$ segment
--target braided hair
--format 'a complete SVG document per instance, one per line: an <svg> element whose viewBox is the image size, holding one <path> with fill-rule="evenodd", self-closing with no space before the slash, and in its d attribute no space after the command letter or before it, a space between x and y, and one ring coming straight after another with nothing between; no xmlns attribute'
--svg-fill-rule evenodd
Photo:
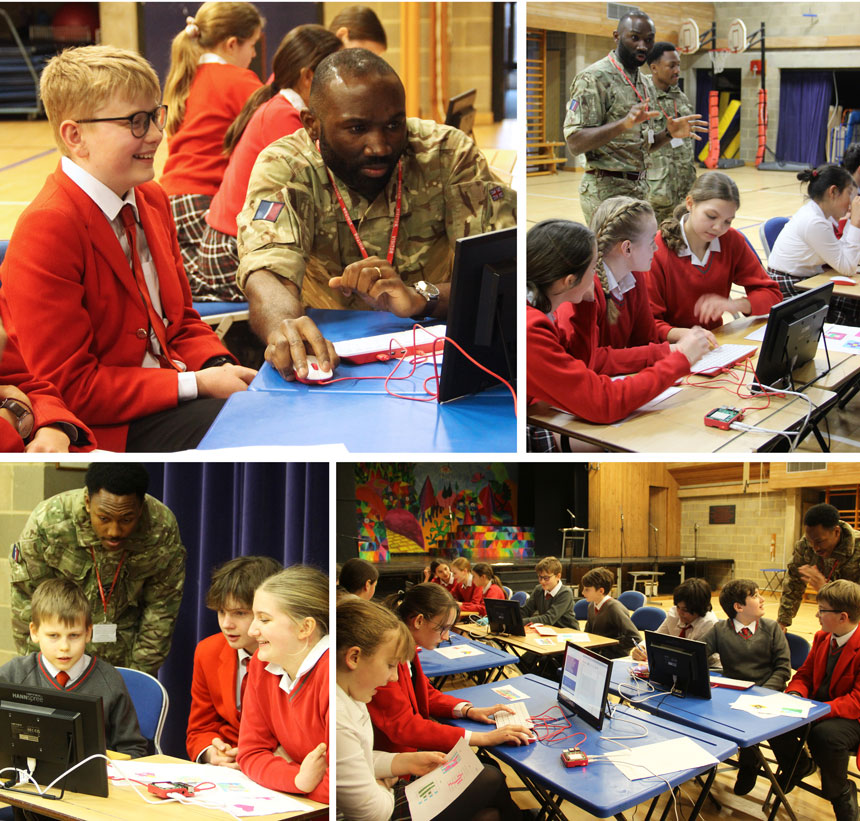
<svg viewBox="0 0 860 821"><path fill-rule="evenodd" d="M642 232L642 222L645 217L655 215L650 203L625 196L616 196L603 201L592 216L590 227L596 236L598 253L596 268L603 292L606 296L608 322L613 325L617 322L619 310L616 304L609 296L610 287L604 264L604 258L617 244L626 240L637 240Z"/></svg>
<svg viewBox="0 0 860 821"><path fill-rule="evenodd" d="M740 204L739 192L736 184L727 174L717 171L712 171L701 175L697 178L688 195L696 203L716 199L733 202L737 208ZM685 248L685 244L681 229L680 219L688 212L687 204L683 201L674 210L673 215L662 222L659 229L664 243L669 249L676 253Z"/></svg>

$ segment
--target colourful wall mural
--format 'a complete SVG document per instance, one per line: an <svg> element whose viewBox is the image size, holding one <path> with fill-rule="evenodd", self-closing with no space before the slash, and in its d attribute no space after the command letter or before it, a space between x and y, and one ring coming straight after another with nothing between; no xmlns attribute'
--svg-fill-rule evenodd
<svg viewBox="0 0 860 821"><path fill-rule="evenodd" d="M517 465L502 463L480 464L450 463L357 463L355 469L359 548L360 556L368 561L385 562L393 555L424 554L451 556L466 552L463 547L464 536L472 526L500 529L514 525L517 507ZM502 552L498 555L523 555L524 544L521 540L510 548L517 553Z"/></svg>

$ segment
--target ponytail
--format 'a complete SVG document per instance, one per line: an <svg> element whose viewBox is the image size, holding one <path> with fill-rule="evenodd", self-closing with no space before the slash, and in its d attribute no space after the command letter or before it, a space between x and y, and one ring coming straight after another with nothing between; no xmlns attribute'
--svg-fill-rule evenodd
<svg viewBox="0 0 860 821"><path fill-rule="evenodd" d="M797 173L797 179L807 183L807 196L815 202L820 202L825 196L831 187L835 186L840 193L844 190L846 186L855 184L852 174L846 168L828 163L814 169L809 168Z"/></svg>
<svg viewBox="0 0 860 821"><path fill-rule="evenodd" d="M420 614L427 619L434 619L454 608L457 610L457 618L459 619L460 610L459 605L448 591L439 584L429 582L415 585L405 592L401 590L388 596L383 602L385 606L396 613L405 624Z"/></svg>
<svg viewBox="0 0 860 821"><path fill-rule="evenodd" d="M593 256L595 239L593 234L585 225L562 219L548 219L537 223L526 234L527 254L527 294L529 302L540 311L548 314L551 310L551 299L549 295L554 284L572 274L577 285L585 275L590 275L590 264Z"/></svg>
<svg viewBox="0 0 860 821"><path fill-rule="evenodd" d="M484 563L478 563L473 566L473 573L477 574L483 577L490 579L492 584L496 584L500 589L504 590L501 580L495 573L491 565Z"/></svg>

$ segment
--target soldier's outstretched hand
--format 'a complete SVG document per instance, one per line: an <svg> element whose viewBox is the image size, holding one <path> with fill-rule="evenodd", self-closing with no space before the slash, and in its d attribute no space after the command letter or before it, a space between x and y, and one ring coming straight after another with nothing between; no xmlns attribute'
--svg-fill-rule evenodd
<svg viewBox="0 0 860 821"><path fill-rule="evenodd" d="M630 129L636 125L646 121L660 116L660 111L648 111L648 101L636 103L632 106L627 116L627 128Z"/></svg>
<svg viewBox="0 0 860 821"><path fill-rule="evenodd" d="M697 132L705 134L708 130L708 125L707 121L701 119L699 114L693 114L676 118L668 118L666 121L666 126L672 138L684 138L692 136L697 140L701 140Z"/></svg>

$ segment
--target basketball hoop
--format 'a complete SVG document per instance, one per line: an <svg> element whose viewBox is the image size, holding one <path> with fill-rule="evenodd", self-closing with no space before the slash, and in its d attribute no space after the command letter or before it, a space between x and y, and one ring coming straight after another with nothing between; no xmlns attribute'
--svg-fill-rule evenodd
<svg viewBox="0 0 860 821"><path fill-rule="evenodd" d="M739 53L743 52L748 48L749 40L745 23L739 18L735 18L730 24L728 31L728 38L727 38L729 50L735 53Z"/></svg>
<svg viewBox="0 0 860 821"><path fill-rule="evenodd" d="M731 49L723 48L709 50L713 74L715 75L723 72L729 55L731 53Z"/></svg>
<svg viewBox="0 0 860 821"><path fill-rule="evenodd" d="M700 38L698 25L691 17L682 22L678 36L678 43L677 50L683 54L693 54L700 48Z"/></svg>

